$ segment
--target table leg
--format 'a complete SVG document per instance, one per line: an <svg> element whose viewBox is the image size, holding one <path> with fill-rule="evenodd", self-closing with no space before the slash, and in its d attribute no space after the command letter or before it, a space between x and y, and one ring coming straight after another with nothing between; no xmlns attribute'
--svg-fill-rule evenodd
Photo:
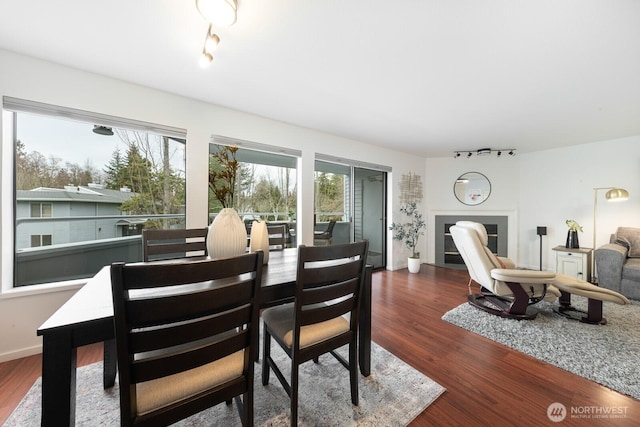
<svg viewBox="0 0 640 427"><path fill-rule="evenodd" d="M76 370L77 350L72 344L72 335L70 331L63 331L55 333L43 335L42 374L42 399L41 426L75 426L76 377Z"/></svg>
<svg viewBox="0 0 640 427"><path fill-rule="evenodd" d="M368 266L365 271L364 289L363 287L359 324L359 362L361 374L364 376L369 376L371 369L371 298L372 267Z"/></svg>
<svg viewBox="0 0 640 427"><path fill-rule="evenodd" d="M117 362L116 343L115 339L104 340L104 348L103 352L104 356L103 361L103 383L104 389L110 388L114 386L115 382L116 375L117 369Z"/></svg>

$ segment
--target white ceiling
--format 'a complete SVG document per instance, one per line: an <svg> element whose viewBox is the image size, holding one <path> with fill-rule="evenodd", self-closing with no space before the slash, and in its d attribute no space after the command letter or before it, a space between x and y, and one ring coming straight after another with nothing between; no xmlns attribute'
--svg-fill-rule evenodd
<svg viewBox="0 0 640 427"><path fill-rule="evenodd" d="M202 70L197 63L208 25L196 10L195 0L55 0L0 0L0 48L44 59L258 115L428 157L452 155L455 150L514 148L523 152L640 134L640 0L240 0L237 24L218 31L222 41L210 67Z"/></svg>

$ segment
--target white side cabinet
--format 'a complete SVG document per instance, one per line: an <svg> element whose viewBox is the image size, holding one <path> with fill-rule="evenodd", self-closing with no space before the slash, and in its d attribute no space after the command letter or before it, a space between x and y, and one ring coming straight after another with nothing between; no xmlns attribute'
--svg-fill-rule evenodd
<svg viewBox="0 0 640 427"><path fill-rule="evenodd" d="M590 282L591 276L590 272L591 264L592 248L567 248L563 246L557 246L553 248L556 254L556 272Z"/></svg>

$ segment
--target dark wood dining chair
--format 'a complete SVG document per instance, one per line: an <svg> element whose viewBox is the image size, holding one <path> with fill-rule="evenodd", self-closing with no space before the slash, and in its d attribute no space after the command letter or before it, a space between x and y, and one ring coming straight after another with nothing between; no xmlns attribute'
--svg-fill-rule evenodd
<svg viewBox="0 0 640 427"><path fill-rule="evenodd" d="M271 369L291 399L291 426L297 425L298 394L299 384L298 377L299 365L312 359L318 364L320 355L330 353L349 371L351 400L354 405L358 405L358 378L357 335L362 286L364 279L368 241L326 246L300 246L298 250L298 263L295 296L294 302L266 309L262 314L264 326L263 335L262 384L268 386ZM291 358L291 377L288 383L282 372L271 357L271 336ZM334 350L348 344L348 361Z"/></svg>
<svg viewBox="0 0 640 427"><path fill-rule="evenodd" d="M144 262L159 260L178 258L184 258L188 256L207 256L206 238L209 228L205 228L185 229L165 229L161 230L153 229L142 229L142 236L143 258Z"/></svg>
<svg viewBox="0 0 640 427"><path fill-rule="evenodd" d="M318 244L320 242L325 245L332 245L332 238L333 230L336 224L336 220L330 220L326 230L314 233L314 244Z"/></svg>
<svg viewBox="0 0 640 427"><path fill-rule="evenodd" d="M184 262L112 264L111 270L120 398L121 425L168 425L222 402L230 403L235 400L243 425L253 425L254 363L259 336L259 296L262 273L262 251L229 258L190 260Z"/></svg>
<svg viewBox="0 0 640 427"><path fill-rule="evenodd" d="M287 229L285 225L281 224L279 225L268 225L267 230L269 237L269 246L270 250L282 250L285 248L287 236Z"/></svg>

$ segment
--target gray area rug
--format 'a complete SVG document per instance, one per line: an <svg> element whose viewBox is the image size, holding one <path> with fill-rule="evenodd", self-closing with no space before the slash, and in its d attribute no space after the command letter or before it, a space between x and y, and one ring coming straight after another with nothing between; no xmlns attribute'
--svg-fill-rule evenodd
<svg viewBox="0 0 640 427"><path fill-rule="evenodd" d="M609 321L606 325L591 325L569 320L553 311L553 305L544 301L535 305L540 311L536 319L520 321L502 318L482 311L466 303L446 313L441 319L451 323L578 375L640 400L640 303L636 301L624 306L605 302L603 308L604 317ZM586 298L573 296L572 301L573 305L582 309L586 309Z"/></svg>
<svg viewBox="0 0 640 427"><path fill-rule="evenodd" d="M446 390L443 387L414 369L395 356L373 342L371 376L359 378L359 407L351 404L348 372L330 355L321 356L319 364L308 362L300 366L299 426L405 426ZM102 390L102 362L77 369L77 382L76 426L119 426L118 384L109 390ZM290 409L288 397L272 372L269 386L263 388L260 377L260 364L255 364L255 402L254 406L255 426L289 426ZM40 426L41 382L40 377L4 425L8 426ZM176 424L180 426L241 426L235 403L228 406L223 403ZM272 347L272 354L287 376L288 358L275 343ZM339 351L346 356L346 347Z"/></svg>

